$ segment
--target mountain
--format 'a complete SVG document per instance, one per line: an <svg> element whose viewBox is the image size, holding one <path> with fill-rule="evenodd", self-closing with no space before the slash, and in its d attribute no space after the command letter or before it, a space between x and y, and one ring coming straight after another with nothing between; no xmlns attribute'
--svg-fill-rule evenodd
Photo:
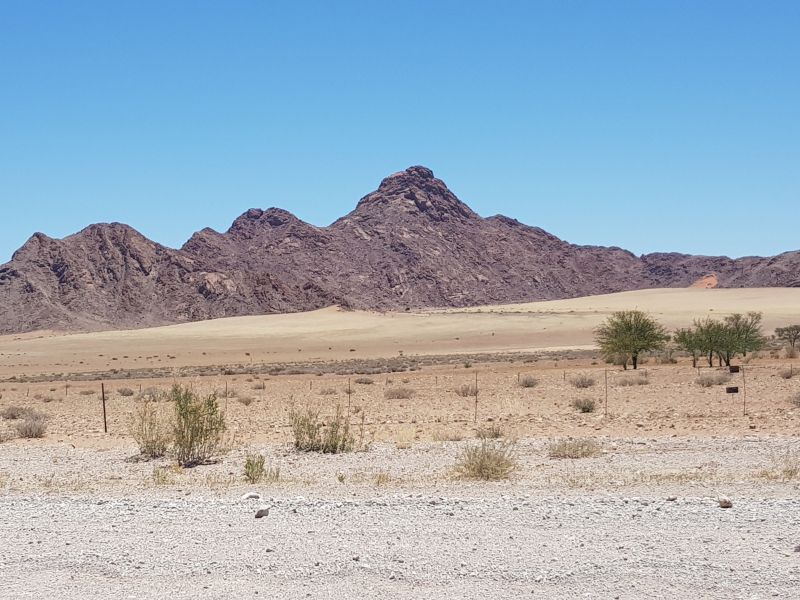
<svg viewBox="0 0 800 600"><path fill-rule="evenodd" d="M380 310L464 306L563 298L655 287L684 287L700 283L725 287L800 286L800 251L768 258L752 257L737 259L662 253L637 256L620 248L572 245L546 232L504 216L482 218L461 201L428 168L415 166L385 178L377 190L362 198L353 211L326 227L314 227L282 209L250 209L236 219L225 233L203 228L177 250L161 246L124 224L96 224L58 241L36 232L0 270L0 334L44 329L83 330L143 327L221 317L307 310L338 304L350 308Z"/></svg>

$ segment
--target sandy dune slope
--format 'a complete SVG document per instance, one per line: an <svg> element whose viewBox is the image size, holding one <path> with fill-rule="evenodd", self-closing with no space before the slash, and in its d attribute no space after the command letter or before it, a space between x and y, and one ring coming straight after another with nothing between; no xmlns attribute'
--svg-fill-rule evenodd
<svg viewBox="0 0 800 600"><path fill-rule="evenodd" d="M648 290L524 304L406 313L380 313L342 310L333 307L305 313L230 318L147 329L68 335L41 333L0 337L0 375L43 371L66 372L112 368L227 364L231 362L277 362L397 356L401 352L407 355L578 348L592 346L592 329L614 310L637 308L650 312L669 328L689 325L694 318L755 310L764 312L765 331L770 334L775 326L800 321L800 288L714 289L689 288Z"/></svg>

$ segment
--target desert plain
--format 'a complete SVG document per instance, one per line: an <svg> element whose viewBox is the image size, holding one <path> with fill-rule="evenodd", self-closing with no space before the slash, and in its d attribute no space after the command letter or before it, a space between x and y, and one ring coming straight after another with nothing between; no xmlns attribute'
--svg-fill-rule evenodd
<svg viewBox="0 0 800 600"><path fill-rule="evenodd" d="M642 291L526 304L397 313L348 312L334 307L307 313L231 318L148 329L74 334L40 332L0 337L0 412L14 406L46 414L47 434L35 440L14 436L15 419L0 420L0 598L465 598L572 597L601 598L792 598L800 587L800 399L800 363L777 345L734 362L743 368L733 375L678 353L648 356L636 373L604 362L594 346L593 331L613 310L645 310L671 330L690 325L693 319L756 310L764 314L764 333L800 321L800 289L688 289ZM220 398L227 420L226 449L213 463L180 469L170 456L140 461L128 426L143 398L177 384ZM360 440L357 451L339 454L302 453L294 448L289 413L310 408L329 419L338 408L350 421ZM461 478L455 468L466 449L481 444L481 435L511 448L517 467L506 480L485 482ZM242 475L246 456L259 453L280 476L251 485ZM584 443L590 450L580 459L559 456L562 443ZM701 387L696 380L705 373L719 375L721 384ZM575 409L576 400L594 404L591 413ZM255 520L256 510L269 507L269 516Z"/></svg>

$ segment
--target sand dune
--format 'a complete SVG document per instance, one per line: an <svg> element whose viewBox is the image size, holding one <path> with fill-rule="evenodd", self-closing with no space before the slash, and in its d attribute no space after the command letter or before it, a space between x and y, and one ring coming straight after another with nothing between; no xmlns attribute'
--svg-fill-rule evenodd
<svg viewBox="0 0 800 600"><path fill-rule="evenodd" d="M396 356L400 354L439 354L592 347L592 329L614 310L636 308L650 312L669 328L687 325L695 318L756 310L764 313L765 330L770 334L775 326L800 321L800 288L710 289L655 289L545 302L406 313L379 313L341 310L334 307L303 313L229 318L147 329L66 335L0 336L0 374L5 377L18 372L67 372L111 368L226 364L232 362L277 362Z"/></svg>

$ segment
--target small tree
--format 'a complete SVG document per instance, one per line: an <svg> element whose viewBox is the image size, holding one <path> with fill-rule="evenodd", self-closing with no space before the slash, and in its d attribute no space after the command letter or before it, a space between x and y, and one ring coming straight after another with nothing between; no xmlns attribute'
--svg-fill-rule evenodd
<svg viewBox="0 0 800 600"><path fill-rule="evenodd" d="M699 355L702 351L702 345L700 337L694 329L691 328L677 329L673 337L673 338L679 349L686 351L691 354L693 368L697 367L697 362Z"/></svg>
<svg viewBox="0 0 800 600"><path fill-rule="evenodd" d="M707 358L709 368L713 365L713 358L723 343L723 339L726 335L724 325L720 322L707 317L702 320L695 320L694 325L694 333L695 339L699 352Z"/></svg>
<svg viewBox="0 0 800 600"><path fill-rule="evenodd" d="M738 354L746 356L748 352L759 350L765 345L765 339L761 332L762 313L758 312L749 312L745 315L737 313L724 318L723 333L719 340L718 354L726 366L730 366L732 359Z"/></svg>
<svg viewBox="0 0 800 600"><path fill-rule="evenodd" d="M800 340L800 324L796 325L792 325L784 327L779 327L775 329L775 334L778 339L788 344L791 350L795 350L796 346Z"/></svg>
<svg viewBox="0 0 800 600"><path fill-rule="evenodd" d="M643 352L661 349L670 338L664 327L644 312L637 310L615 312L602 324L595 330L595 339L603 355L607 357L622 357L623 368L627 369L628 359L631 362L633 369L637 369L639 355Z"/></svg>

